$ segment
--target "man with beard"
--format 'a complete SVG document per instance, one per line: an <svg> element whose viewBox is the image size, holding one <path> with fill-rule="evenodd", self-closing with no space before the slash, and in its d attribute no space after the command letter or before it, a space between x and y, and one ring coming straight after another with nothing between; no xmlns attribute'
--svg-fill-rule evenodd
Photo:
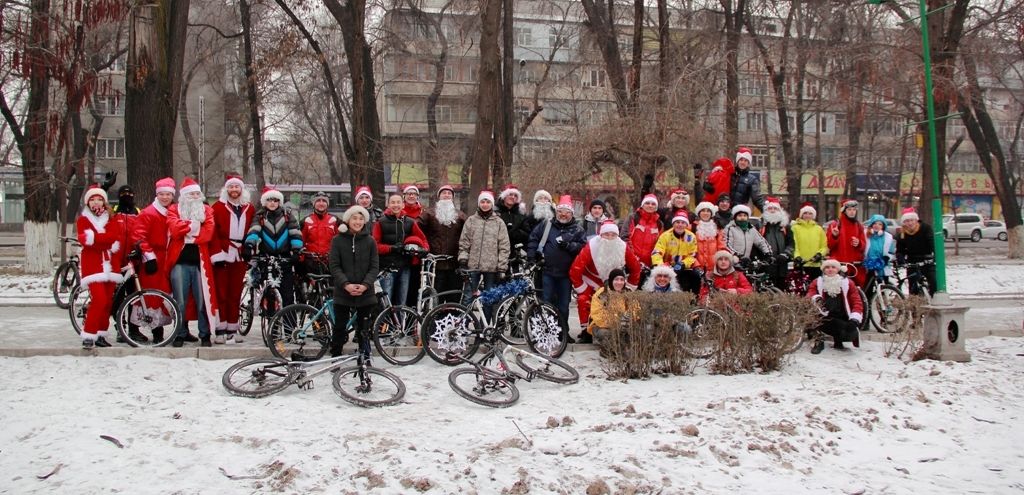
<svg viewBox="0 0 1024 495"><path fill-rule="evenodd" d="M730 194L733 205L746 205L752 201L759 210L764 210L764 198L761 193L760 188L760 176L756 174L751 173L750 168L753 158L751 150L744 147L740 147L736 155L736 165L734 173L731 179Z"/></svg>
<svg viewBox="0 0 1024 495"><path fill-rule="evenodd" d="M298 253L304 245L298 223L293 215L283 207L283 193L267 185L263 191L260 199L263 207L255 213L244 242L242 253L243 260L248 261L255 253L278 258L280 270L279 276L280 282L278 287L282 298L282 308L294 303L294 278L292 266L297 259ZM268 266L261 266L260 269L264 276L273 276L267 273Z"/></svg>
<svg viewBox="0 0 1024 495"><path fill-rule="evenodd" d="M527 224L529 230L531 234L535 227L543 222L552 220L555 216L555 209L552 203L553 199L547 191L541 189L536 191L531 211L531 215Z"/></svg>
<svg viewBox="0 0 1024 495"><path fill-rule="evenodd" d="M425 212L422 217L422 229L429 245L431 253L437 255L449 255L452 259L436 261L435 266L434 288L438 293L448 291L461 289L461 279L457 274L459 241L466 219L464 213L458 210L454 203L454 188L450 185L444 185L437 190L437 201L432 212ZM450 298L450 302L458 302L458 298Z"/></svg>
<svg viewBox="0 0 1024 495"><path fill-rule="evenodd" d="M606 212L606 204L600 199L595 198L590 203L587 214L582 221L582 226L586 240L588 240L598 235L598 228L602 222L612 219Z"/></svg>
<svg viewBox="0 0 1024 495"><path fill-rule="evenodd" d="M606 221L599 229L599 236L588 241L570 267L569 276L577 295L578 312L582 331L577 339L578 343L592 343L593 339L588 330L591 298L596 290L602 286L613 269L625 267L628 274L627 287L634 291L640 282L641 263L632 247L619 237L619 229L613 221ZM651 212L656 218L656 210Z"/></svg>
<svg viewBox="0 0 1024 495"><path fill-rule="evenodd" d="M538 224L531 233L528 243L528 256L533 259L544 259L543 271L541 275L544 300L552 304L558 311L560 324L567 337L569 333L568 317L571 298L571 285L569 277L569 271L574 259L583 247L585 242L582 229L573 217L573 207L571 195L562 195L557 206L554 219L545 220Z"/></svg>
<svg viewBox="0 0 1024 495"><path fill-rule="evenodd" d="M214 223L214 236L209 247L212 254L210 258L214 265L213 271L216 279L216 302L221 314L215 332L214 343L221 344L228 342L242 343L243 338L239 332L240 300L248 265L242 258L241 254L244 238L255 213L255 208L251 205L249 192L240 176L228 175L220 193L219 199L212 207Z"/></svg>
<svg viewBox="0 0 1024 495"><path fill-rule="evenodd" d="M465 286L462 303L468 305L474 292L483 281L483 290L489 289L504 277L508 267L511 248L507 229L500 216L494 213L494 196L491 191L485 190L478 195L478 211L466 220L459 242L458 264L469 272L469 283ZM485 305L484 309L489 319L493 313L491 305Z"/></svg>
<svg viewBox="0 0 1024 495"><path fill-rule="evenodd" d="M168 208L167 227L170 236L167 254L167 264L172 266L170 274L173 297L181 316L172 347L182 347L188 328L186 306L191 299L198 322L201 347L211 347L210 329L219 326L213 269L209 248L214 237L214 216L212 208L205 203L200 186L188 176L182 182L179 193L179 203Z"/></svg>
<svg viewBox="0 0 1024 495"><path fill-rule="evenodd" d="M794 252L794 239L789 220L788 214L782 209L779 198L773 197L766 197L762 217L762 226L761 233L775 255L771 258L772 264L765 270L777 289L785 290L785 281L788 270L788 263Z"/></svg>
<svg viewBox="0 0 1024 495"><path fill-rule="evenodd" d="M653 194L647 194L642 198L641 205L627 220L627 229L623 238L629 245L632 251L639 257L639 261L646 266L652 266L651 255L660 235L665 228L660 219L658 212L658 198Z"/></svg>
<svg viewBox="0 0 1024 495"><path fill-rule="evenodd" d="M526 214L525 205L520 202L521 193L516 186L511 184L505 186L499 195L495 210L505 225L511 248L511 259L518 259L520 248L525 248L530 234L530 218Z"/></svg>
<svg viewBox="0 0 1024 495"><path fill-rule="evenodd" d="M824 335L833 336L835 349L844 349L843 342L850 341L855 347L859 347L859 329L863 316L863 302L852 279L839 275L843 267L838 260L829 259L822 262L822 276L811 283L806 296L815 300L823 314L824 318L816 329L817 338L811 350L812 354L819 354L824 348Z"/></svg>
<svg viewBox="0 0 1024 495"><path fill-rule="evenodd" d="M144 208L135 221L132 229L131 246L138 244L145 260L143 270L137 275L142 289L155 289L171 295L170 277L171 265L167 262L168 234L167 216L168 208L174 201L176 185L172 178L166 177L155 182L155 199L151 204ZM150 298L146 300L147 309L157 321L167 325L172 320L161 305L160 299ZM164 341L164 328L159 326L153 329L153 340ZM184 336L186 342L197 342L198 338L190 334Z"/></svg>
<svg viewBox="0 0 1024 495"><path fill-rule="evenodd" d="M684 189L680 187L670 191L668 204L663 208L659 209L659 214L661 218L662 225L667 226L672 225L672 221L681 211L686 214L688 222L695 222L695 217L689 210L689 205L690 197L688 192Z"/></svg>
<svg viewBox="0 0 1024 495"><path fill-rule="evenodd" d="M717 207L709 202L702 202L697 205L696 211L697 219L693 231L697 239L697 266L706 271L711 269L714 265L714 254L725 249L724 238L713 217Z"/></svg>
<svg viewBox="0 0 1024 495"><path fill-rule="evenodd" d="M366 225L367 233L372 227L372 226L383 213L382 209L373 205L373 197L371 189L367 186L360 186L356 188L354 200L356 204L364 208L367 212L369 218L366 219Z"/></svg>
<svg viewBox="0 0 1024 495"><path fill-rule="evenodd" d="M858 201L844 198L841 202L841 211L838 219L830 223L825 229L827 236L828 249L831 257L841 263L860 264L864 258L864 249L866 242L865 228L857 218ZM866 270L858 269L854 277L855 281L859 287L863 287L866 279Z"/></svg>

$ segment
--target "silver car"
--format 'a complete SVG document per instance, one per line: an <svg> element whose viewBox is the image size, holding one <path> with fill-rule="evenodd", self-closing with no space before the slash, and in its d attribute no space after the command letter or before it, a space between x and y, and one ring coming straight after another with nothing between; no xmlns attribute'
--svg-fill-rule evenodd
<svg viewBox="0 0 1024 495"><path fill-rule="evenodd" d="M1001 241L1007 241L1008 237L1006 227L1004 222L996 220L986 220L981 230L983 239L997 239Z"/></svg>

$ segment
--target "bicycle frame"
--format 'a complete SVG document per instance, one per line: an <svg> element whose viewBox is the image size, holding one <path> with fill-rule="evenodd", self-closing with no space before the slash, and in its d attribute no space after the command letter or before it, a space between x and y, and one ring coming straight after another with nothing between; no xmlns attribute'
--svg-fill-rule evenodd
<svg viewBox="0 0 1024 495"><path fill-rule="evenodd" d="M488 379L507 381L513 383L517 380L524 380L531 383L536 376L537 372L529 371L524 375L510 368L506 359L505 355L509 350L546 361L546 357L506 344L498 338L498 333L494 327L489 327L484 330L485 343L490 347L489 351L476 361L465 358L460 355L457 356L460 362L469 364L479 371L481 376ZM493 359L497 359L499 366L498 371L485 367Z"/></svg>

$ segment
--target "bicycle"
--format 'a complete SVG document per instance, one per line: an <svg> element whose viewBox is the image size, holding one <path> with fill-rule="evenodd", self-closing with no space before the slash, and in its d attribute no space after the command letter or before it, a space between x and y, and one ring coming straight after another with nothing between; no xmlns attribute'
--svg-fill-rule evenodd
<svg viewBox="0 0 1024 495"><path fill-rule="evenodd" d="M856 287L862 302L863 308L863 318L859 327L859 331L867 331L871 324L871 306L864 290L860 287ZM860 263L841 262L840 265L846 268L844 274L851 282L854 285L853 281L858 273Z"/></svg>
<svg viewBox="0 0 1024 495"><path fill-rule="evenodd" d="M495 326L503 330L503 340L512 345L528 345L527 333L525 327L525 322L529 320L528 311L535 305L543 302L539 296L539 292L536 288L535 281L543 268L543 263L529 263L524 261L515 265L511 280L519 284L516 288L514 295L501 299L495 311ZM546 334L536 337L540 340L552 337ZM558 338L565 341L567 346L568 339L560 336ZM563 351L558 351L557 357ZM536 327L543 329L548 327Z"/></svg>
<svg viewBox="0 0 1024 495"><path fill-rule="evenodd" d="M378 407L396 404L402 400L406 391L405 383L397 376L387 371L373 367L369 358L365 332L359 332L360 349L353 355L335 357L310 361L260 357L247 359L230 366L222 377L222 385L233 395L251 398L261 398L280 392L293 383L303 390L312 390L315 377L329 372L333 373L332 385L336 393L347 402L363 407ZM344 366L354 360L356 365Z"/></svg>
<svg viewBox="0 0 1024 495"><path fill-rule="evenodd" d="M448 381L452 389L463 398L484 406L503 408L513 404L521 397L514 381L523 380L529 382L538 377L558 384L573 384L579 381L579 372L566 363L557 359L527 351L511 346L501 338L500 331L495 327L488 327L482 336L483 342L490 346L490 350L475 362L462 356L457 356L460 363L469 363L472 367L455 369L449 374ZM511 369L504 355L510 350L514 351L516 364L525 371L525 375ZM497 364L493 367L487 366L493 359Z"/></svg>
<svg viewBox="0 0 1024 495"><path fill-rule="evenodd" d="M901 290L904 295L919 295L925 298L926 303L930 303L931 299L931 289L927 277L925 277L922 268L934 265L934 260L929 259L925 261L896 263L893 268L896 280L893 285ZM906 283L906 290L902 289Z"/></svg>
<svg viewBox="0 0 1024 495"><path fill-rule="evenodd" d="M239 329L238 333L243 336L247 336L257 315L261 316L261 333L265 338L272 319L282 308L282 297L279 289L281 281L283 260L279 257L267 255L256 255L248 263L250 267L247 273L241 296L240 308Z"/></svg>
<svg viewBox="0 0 1024 495"><path fill-rule="evenodd" d="M500 323L507 319L496 313L492 321L484 310L484 304L494 304L505 298L525 293L531 285L531 281L518 278L508 283L484 291L467 306L456 303L445 303L435 308L425 315L421 327L421 339L426 354L438 363L453 366L461 362L459 357L469 359L475 354L487 329L496 328L501 339L508 344L516 345L501 328ZM549 303L537 301L530 304L524 314L524 327L527 345L532 351L554 358L560 356L567 347L566 335L559 323L557 310Z"/></svg>
<svg viewBox="0 0 1024 495"><path fill-rule="evenodd" d="M113 313L115 328L121 339L132 347L163 347L173 339L179 322L184 316L179 313L177 305L171 295L156 289L143 289L137 275L138 266L142 263L142 253L137 247L128 254L128 264L122 269L123 281L117 284L114 295ZM73 329L80 335L84 326L84 322L91 300L87 286L78 286L72 295L68 309ZM171 330L165 332L165 326Z"/></svg>
<svg viewBox="0 0 1024 495"><path fill-rule="evenodd" d="M901 331L905 326L906 311L899 309L906 297L898 287L888 283L885 276L880 276L876 273L868 273L869 280L867 284L872 290L870 298L864 300L865 312L865 320L870 320L872 326L880 333L891 333Z"/></svg>
<svg viewBox="0 0 1024 495"><path fill-rule="evenodd" d="M318 269L314 272L310 272L306 273L301 276L296 276L296 281L297 293L302 296L296 302L302 302L315 307L322 305L325 300L333 297L333 289L332 276L329 271L327 257L322 255L304 250L300 254L305 257L306 261L311 261Z"/></svg>
<svg viewBox="0 0 1024 495"><path fill-rule="evenodd" d="M763 293L781 294L783 291L779 288L775 286L771 276L767 272L768 268L774 266L772 262L761 260L752 260L743 271L756 292Z"/></svg>
<svg viewBox="0 0 1024 495"><path fill-rule="evenodd" d="M65 244L71 244L72 250L67 260L60 264L55 272L51 282L51 291L55 302L60 309L68 309L71 299L71 297L75 290L80 284L81 274L80 276L79 257L78 252L81 248L81 244L73 237L62 237L58 238Z"/></svg>
<svg viewBox="0 0 1024 495"><path fill-rule="evenodd" d="M786 286L784 291L801 297L805 296L813 280L803 268L810 261L806 261L798 257L793 260L793 267L788 273L785 280Z"/></svg>

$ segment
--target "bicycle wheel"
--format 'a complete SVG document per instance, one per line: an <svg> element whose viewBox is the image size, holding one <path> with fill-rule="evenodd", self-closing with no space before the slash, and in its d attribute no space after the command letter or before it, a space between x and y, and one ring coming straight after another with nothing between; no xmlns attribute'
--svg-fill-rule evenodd
<svg viewBox="0 0 1024 495"><path fill-rule="evenodd" d="M559 316L556 308L548 302L534 302L526 310L524 317L524 325L526 332L528 345L531 350L549 357L556 358L563 354L567 346L566 334L559 323Z"/></svg>
<svg viewBox="0 0 1024 495"><path fill-rule="evenodd" d="M251 398L259 398L271 395L288 387L295 379L297 375L296 370L288 365L286 360L278 358L255 357L244 360L233 365L226 370L222 377L222 385L233 395Z"/></svg>
<svg viewBox="0 0 1024 495"><path fill-rule="evenodd" d="M88 288L80 285L74 289L70 298L68 309L73 329L76 333L80 335L84 327L84 322L91 300L91 296Z"/></svg>
<svg viewBox="0 0 1024 495"><path fill-rule="evenodd" d="M769 306L769 313L777 315L781 318L780 323L780 344L784 353L789 354L797 351L803 344L806 337L806 332L804 328L798 326L796 316L793 312L785 310L781 305L775 304Z"/></svg>
<svg viewBox="0 0 1024 495"><path fill-rule="evenodd" d="M253 323L255 311L254 300L258 300L255 289L247 286L244 286L242 292L239 307L239 328L238 333L244 336L248 335Z"/></svg>
<svg viewBox="0 0 1024 495"><path fill-rule="evenodd" d="M146 289L129 295L116 310L114 314L114 321L116 330L131 347L161 347L172 341L180 320L182 318L174 301L168 294L156 289ZM145 337L146 341L141 341L140 336ZM130 331L133 327L138 333Z"/></svg>
<svg viewBox="0 0 1024 495"><path fill-rule="evenodd" d="M522 353L516 353L515 361L519 367L528 372L534 373L536 376L555 383L568 384L578 383L579 375L578 371L566 363L557 359Z"/></svg>
<svg viewBox="0 0 1024 495"><path fill-rule="evenodd" d="M77 264L70 261L66 261L60 265L55 273L51 282L51 289L54 300L58 307L62 309L68 309L70 305L71 297L73 295L74 289L80 285L80 273L79 275Z"/></svg>
<svg viewBox="0 0 1024 495"><path fill-rule="evenodd" d="M479 345L479 337L482 326L466 307L453 303L447 303L436 307L424 316L421 326L421 339L425 353L438 363L450 366L454 366L462 362L459 356L465 359L470 359L475 353Z"/></svg>
<svg viewBox="0 0 1024 495"><path fill-rule="evenodd" d="M406 389L404 382L397 376L387 371L367 366L364 370L360 371L359 364L338 370L334 374L332 383L335 391L343 400L362 407L379 407L397 404L404 396Z"/></svg>
<svg viewBox="0 0 1024 495"><path fill-rule="evenodd" d="M710 357L714 352L718 338L724 328L725 320L718 312L705 308L697 308L688 313L684 319L682 327L684 334L681 339L684 351L694 358L703 359Z"/></svg>
<svg viewBox="0 0 1024 495"><path fill-rule="evenodd" d="M519 295L502 300L495 312L495 320L497 327L501 329L500 339L511 345L523 345L527 344L526 333L524 327L524 317L527 300L526 295Z"/></svg>
<svg viewBox="0 0 1024 495"><path fill-rule="evenodd" d="M274 356L289 360L316 360L324 356L329 348L332 332L332 322L327 312L304 304L293 304L279 311L273 318L268 328L267 337L268 346Z"/></svg>
<svg viewBox="0 0 1024 495"><path fill-rule="evenodd" d="M449 374L448 381L452 389L460 396L474 403L490 407L501 408L509 407L519 399L519 392L512 381L482 372L475 368L459 368L454 370Z"/></svg>
<svg viewBox="0 0 1024 495"><path fill-rule="evenodd" d="M908 316L906 311L899 308L900 303L905 299L904 294L896 287L888 284L884 284L879 286L870 303L869 319L876 330L881 333L890 333L902 331L906 325Z"/></svg>
<svg viewBox="0 0 1024 495"><path fill-rule="evenodd" d="M870 328L871 310L871 306L870 302L865 293L859 286L857 289L862 301L863 309L862 321L859 328L859 331L866 331Z"/></svg>
<svg viewBox="0 0 1024 495"><path fill-rule="evenodd" d="M372 337L373 343L381 357L391 364L402 365L414 364L422 359L425 353L420 341L420 335L421 319L414 309L404 306L392 306L385 309L378 315L373 324ZM405 348L413 348L416 352L407 352Z"/></svg>

